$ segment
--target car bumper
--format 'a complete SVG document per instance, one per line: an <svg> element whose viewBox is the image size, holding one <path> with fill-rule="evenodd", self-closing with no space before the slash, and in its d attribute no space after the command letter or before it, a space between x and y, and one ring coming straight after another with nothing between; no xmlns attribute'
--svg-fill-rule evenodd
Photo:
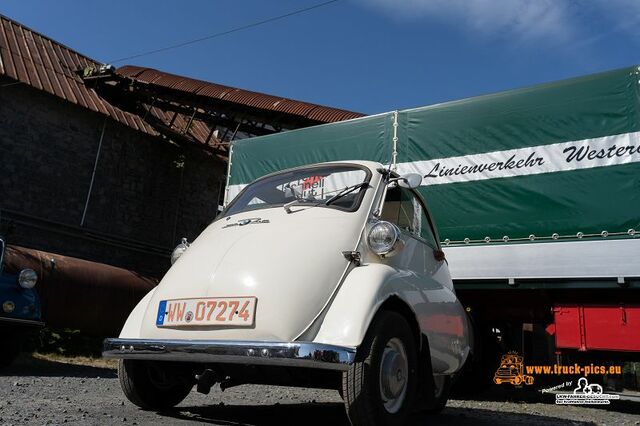
<svg viewBox="0 0 640 426"><path fill-rule="evenodd" d="M347 370L354 361L357 348L305 342L228 341L218 340L176 340L142 339L114 339L105 339L104 344L103 357L110 358L156 360L190 362L300 367L334 370Z"/></svg>
<svg viewBox="0 0 640 426"><path fill-rule="evenodd" d="M17 326L36 327L44 327L44 322L36 320L23 319L19 318L4 317L0 317L0 326L5 325Z"/></svg>

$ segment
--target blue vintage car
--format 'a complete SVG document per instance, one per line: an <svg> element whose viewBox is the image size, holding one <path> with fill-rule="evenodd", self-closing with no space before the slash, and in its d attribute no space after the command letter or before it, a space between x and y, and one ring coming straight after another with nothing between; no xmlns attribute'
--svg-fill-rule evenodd
<svg viewBox="0 0 640 426"><path fill-rule="evenodd" d="M23 342L34 329L42 326L41 307L39 297L35 289L38 278L37 273L30 268L21 269L19 273L9 273L5 271L5 240L0 236L0 342L0 368L11 363L19 353Z"/></svg>

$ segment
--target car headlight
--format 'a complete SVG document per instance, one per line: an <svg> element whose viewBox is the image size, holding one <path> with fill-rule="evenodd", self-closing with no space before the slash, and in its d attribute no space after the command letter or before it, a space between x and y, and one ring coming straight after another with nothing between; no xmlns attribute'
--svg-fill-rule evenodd
<svg viewBox="0 0 640 426"><path fill-rule="evenodd" d="M14 311L15 307L15 303L12 301L5 301L2 306L4 312L7 313L11 313Z"/></svg>
<svg viewBox="0 0 640 426"><path fill-rule="evenodd" d="M388 255L398 248L400 240L400 229L395 225L386 221L378 221L372 225L369 229L367 237L368 244L372 251L377 254L383 256Z"/></svg>
<svg viewBox="0 0 640 426"><path fill-rule="evenodd" d="M186 238L182 238L182 239L181 243L176 246L171 255L171 264L173 265L178 259L187 249L190 245L187 240Z"/></svg>
<svg viewBox="0 0 640 426"><path fill-rule="evenodd" d="M29 289L33 288L36 284L38 277L36 272L31 269L27 268L20 271L18 278L18 282L21 287L25 289Z"/></svg>

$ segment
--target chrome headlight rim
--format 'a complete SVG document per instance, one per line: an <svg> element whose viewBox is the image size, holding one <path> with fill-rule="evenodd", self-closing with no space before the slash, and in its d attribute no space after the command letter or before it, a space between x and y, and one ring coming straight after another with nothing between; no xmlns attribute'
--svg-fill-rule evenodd
<svg viewBox="0 0 640 426"><path fill-rule="evenodd" d="M15 309L15 302L8 300L9 301L5 301L2 305L2 308L3 312L8 314L12 313Z"/></svg>
<svg viewBox="0 0 640 426"><path fill-rule="evenodd" d="M382 257L389 256L395 253L399 247L400 238L401 232L398 226L388 221L380 220L376 220L370 224L367 230L367 244L372 252ZM376 249L371 242L371 235L375 228L380 226L383 226L392 232L393 241L394 242L381 249Z"/></svg>
<svg viewBox="0 0 640 426"><path fill-rule="evenodd" d="M30 289L34 288L38 280L38 276L36 272L32 269L28 268L23 268L20 272L18 276L18 282L20 286L24 289Z"/></svg>

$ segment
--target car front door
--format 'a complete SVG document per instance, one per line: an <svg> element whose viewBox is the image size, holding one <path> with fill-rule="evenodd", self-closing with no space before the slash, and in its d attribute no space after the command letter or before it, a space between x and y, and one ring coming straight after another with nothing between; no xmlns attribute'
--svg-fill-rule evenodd
<svg viewBox="0 0 640 426"><path fill-rule="evenodd" d="M400 229L404 246L396 256L389 258L389 264L397 269L404 281L414 289L410 294L405 294L405 300L410 300L422 331L428 337L434 373L445 373L451 370L455 363L450 363L451 356L459 357L459 344L463 342L466 334L466 325L463 310L456 298L446 262L441 250L434 225L423 201L413 190L400 187L394 187L387 190L380 219L396 224Z"/></svg>

